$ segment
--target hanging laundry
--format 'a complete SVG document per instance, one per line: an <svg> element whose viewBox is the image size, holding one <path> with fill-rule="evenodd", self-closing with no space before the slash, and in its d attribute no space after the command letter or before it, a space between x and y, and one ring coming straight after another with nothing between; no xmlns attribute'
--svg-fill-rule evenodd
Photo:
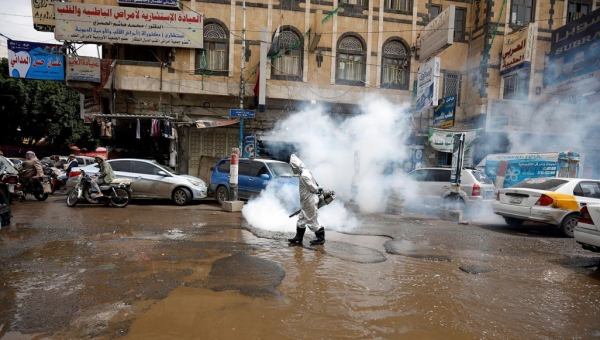
<svg viewBox="0 0 600 340"><path fill-rule="evenodd" d="M140 139L141 138L140 133L140 121L141 120L137 119L136 126L136 139Z"/></svg>
<svg viewBox="0 0 600 340"><path fill-rule="evenodd" d="M98 138L100 137L101 129L101 118L97 117L91 124L90 128L92 137L97 139Z"/></svg>
<svg viewBox="0 0 600 340"><path fill-rule="evenodd" d="M172 128L172 132L171 139L177 140L176 139L178 138L178 134L176 129L174 125Z"/></svg>
<svg viewBox="0 0 600 340"><path fill-rule="evenodd" d="M158 137L160 134L160 130L159 121L156 119L152 119L151 123L150 136L151 137Z"/></svg>
<svg viewBox="0 0 600 340"><path fill-rule="evenodd" d="M169 163L169 166L174 169L175 169L176 165L176 156L177 158L176 144L175 140L171 140L170 143Z"/></svg>

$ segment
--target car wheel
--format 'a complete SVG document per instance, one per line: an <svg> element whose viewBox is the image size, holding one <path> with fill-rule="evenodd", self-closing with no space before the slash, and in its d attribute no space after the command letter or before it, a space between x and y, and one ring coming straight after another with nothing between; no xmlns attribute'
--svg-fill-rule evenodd
<svg viewBox="0 0 600 340"><path fill-rule="evenodd" d="M225 186L219 186L216 191L215 196L218 203L222 205L223 203L224 202L229 200L229 191L227 187Z"/></svg>
<svg viewBox="0 0 600 340"><path fill-rule="evenodd" d="M524 220L510 217L504 217L506 224L512 227L517 227L521 226L524 222Z"/></svg>
<svg viewBox="0 0 600 340"><path fill-rule="evenodd" d="M578 221L578 214L574 213L566 216L562 221L560 225L560 230L563 235L567 237L573 238L574 237L573 233Z"/></svg>
<svg viewBox="0 0 600 340"><path fill-rule="evenodd" d="M191 199L191 194L189 190L185 188L177 188L173 191L172 198L173 200L176 205L183 206L188 204Z"/></svg>

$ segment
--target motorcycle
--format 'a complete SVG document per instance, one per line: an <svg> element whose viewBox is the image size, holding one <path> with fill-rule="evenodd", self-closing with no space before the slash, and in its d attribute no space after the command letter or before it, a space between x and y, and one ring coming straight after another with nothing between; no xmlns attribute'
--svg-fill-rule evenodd
<svg viewBox="0 0 600 340"><path fill-rule="evenodd" d="M21 201L25 201L26 194L30 194L33 196L39 201L45 201L48 197L51 190L50 179L46 176L41 177L25 178L21 178L20 183L16 185L15 189L14 194L16 198L20 198Z"/></svg>
<svg viewBox="0 0 600 340"><path fill-rule="evenodd" d="M67 180L66 174L62 174L58 175L54 174L50 176L51 180L51 194L53 194L58 190L66 189L66 178Z"/></svg>
<svg viewBox="0 0 600 340"><path fill-rule="evenodd" d="M73 207L77 204L79 200L84 199L89 203L98 203L102 202L106 205L110 204L111 206L123 208L129 204L131 197L131 180L127 179L115 179L109 184L100 185L99 187L103 196L96 198L90 189L92 189L91 184L93 177L85 173L82 169L79 177L79 181L74 188L68 192L66 202L68 207Z"/></svg>
<svg viewBox="0 0 600 340"><path fill-rule="evenodd" d="M14 175L6 174L2 174L0 177L0 227L9 225L11 223L12 213L10 205L11 190L9 186L14 186L15 176L18 180L18 176Z"/></svg>

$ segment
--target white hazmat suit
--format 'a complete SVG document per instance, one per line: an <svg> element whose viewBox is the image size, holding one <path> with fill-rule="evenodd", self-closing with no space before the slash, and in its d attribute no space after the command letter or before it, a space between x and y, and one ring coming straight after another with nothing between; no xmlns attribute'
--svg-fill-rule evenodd
<svg viewBox="0 0 600 340"><path fill-rule="evenodd" d="M318 224L318 205L319 199L317 194L322 191L310 170L308 170L302 161L293 153L290 158L290 164L295 173L299 174L299 192L301 207L297 224L297 235L292 239L288 239L289 242L301 244L305 232L307 227L315 233L316 239L310 242L312 245L323 244L325 241L324 228Z"/></svg>

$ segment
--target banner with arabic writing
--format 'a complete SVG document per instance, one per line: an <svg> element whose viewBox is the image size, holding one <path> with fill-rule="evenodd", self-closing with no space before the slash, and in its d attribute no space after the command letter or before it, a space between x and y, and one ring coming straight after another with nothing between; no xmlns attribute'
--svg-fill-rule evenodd
<svg viewBox="0 0 600 340"><path fill-rule="evenodd" d="M203 48L203 15L193 12L188 12L112 6L97 5L68 2L55 2L54 6L56 23L55 36L56 40L64 40L103 43L142 45L189 48Z"/></svg>
<svg viewBox="0 0 600 340"><path fill-rule="evenodd" d="M152 6L169 7L181 9L181 5L179 0L118 0L118 4L130 5L147 6Z"/></svg>
<svg viewBox="0 0 600 340"><path fill-rule="evenodd" d="M91 57L72 56L68 56L67 59L66 76L66 80L71 81L82 81L93 82L100 83L100 78L101 72L100 59Z"/></svg>
<svg viewBox="0 0 600 340"><path fill-rule="evenodd" d="M534 43L534 36L535 28L533 24L529 24L522 29L514 33L505 36L501 57L500 74L503 75L507 74L522 68L530 68Z"/></svg>
<svg viewBox="0 0 600 340"><path fill-rule="evenodd" d="M474 142L479 136L481 133L481 129L460 131L455 131L441 130L430 128L429 130L428 145L429 145L436 150L442 152L452 153L454 146L454 135L464 133L465 135L465 149L469 149L473 146Z"/></svg>
<svg viewBox="0 0 600 340"><path fill-rule="evenodd" d="M455 113L456 105L456 95L451 95L445 97L439 101L438 106L434 108L433 119L433 128L445 128L454 126Z"/></svg>
<svg viewBox="0 0 600 340"><path fill-rule="evenodd" d="M8 50L9 76L16 78L21 78L45 80L64 80L64 75L65 71L64 64L64 57L59 54L60 45L37 43L21 41L8 40Z"/></svg>
<svg viewBox="0 0 600 340"><path fill-rule="evenodd" d="M34 27L37 31L53 32L55 19L54 18L53 0L32 0L32 15Z"/></svg>

